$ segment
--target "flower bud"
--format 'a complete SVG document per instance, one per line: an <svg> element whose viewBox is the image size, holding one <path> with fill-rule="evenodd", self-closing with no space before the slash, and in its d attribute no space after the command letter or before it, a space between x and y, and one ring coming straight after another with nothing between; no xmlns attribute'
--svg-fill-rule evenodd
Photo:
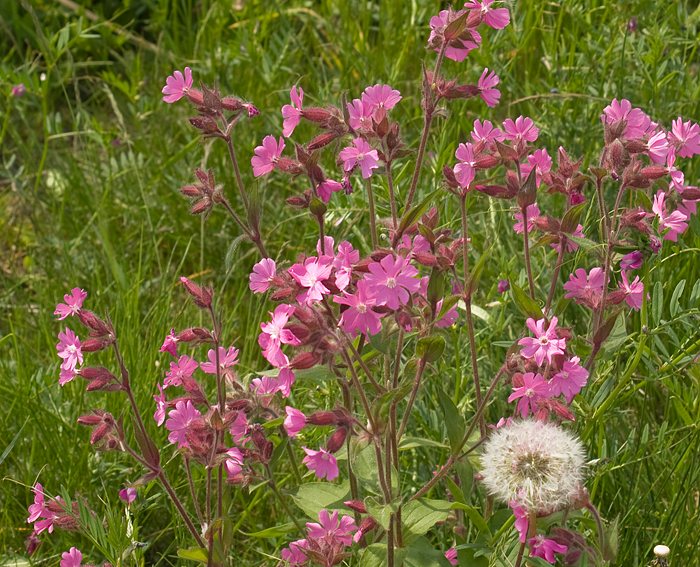
<svg viewBox="0 0 700 567"><path fill-rule="evenodd" d="M112 337L106 337L102 338L89 338L81 343L81 350L84 352L95 352L100 351L108 347L114 342Z"/></svg>
<svg viewBox="0 0 700 567"><path fill-rule="evenodd" d="M358 500L349 500L344 502L344 505L352 510L362 514L367 513L367 510L365 505L362 501Z"/></svg>
<svg viewBox="0 0 700 567"><path fill-rule="evenodd" d="M641 174L645 177L650 180L655 180L663 177L668 174L668 169L660 165L651 165L653 166L648 166L641 169Z"/></svg>
<svg viewBox="0 0 700 567"><path fill-rule="evenodd" d="M306 369L312 368L314 366L319 363L321 357L317 354L312 352L303 352L294 357L290 363L290 367L295 370Z"/></svg>
<svg viewBox="0 0 700 567"><path fill-rule="evenodd" d="M339 137L339 134L335 132L323 132L311 140L307 145L307 149L310 151L316 150L326 146Z"/></svg>
<svg viewBox="0 0 700 567"><path fill-rule="evenodd" d="M338 427L328 440L326 447L329 452L334 453L338 451L343 446L345 442L347 437L348 431L346 427Z"/></svg>
<svg viewBox="0 0 700 567"><path fill-rule="evenodd" d="M202 132L203 134L208 135L217 134L221 133L218 124L214 118L210 116L206 115L201 115L199 116L190 118L189 121L191 125Z"/></svg>
<svg viewBox="0 0 700 567"><path fill-rule="evenodd" d="M209 330L202 328L186 328L178 333L175 340L190 343L196 343L213 342L213 336Z"/></svg>
<svg viewBox="0 0 700 567"><path fill-rule="evenodd" d="M96 335L99 336L111 334L111 329L109 325L98 317L91 311L81 309L78 313L78 317L82 324Z"/></svg>
<svg viewBox="0 0 700 567"><path fill-rule="evenodd" d="M199 307L205 309L211 308L213 291L209 288L200 286L185 277L181 277L180 280L183 285L192 298L195 304Z"/></svg>
<svg viewBox="0 0 700 567"><path fill-rule="evenodd" d="M311 122L322 124L326 123L332 116L331 112L327 109L319 107L310 107L308 108L304 108L301 112L302 117Z"/></svg>
<svg viewBox="0 0 700 567"><path fill-rule="evenodd" d="M318 411L308 416L307 420L309 424L321 426L336 425L338 422L336 414L332 411Z"/></svg>
<svg viewBox="0 0 700 567"><path fill-rule="evenodd" d="M244 106L241 100L235 97L230 96L226 96L221 99L221 103L222 107L226 110L233 111L237 111L239 110Z"/></svg>

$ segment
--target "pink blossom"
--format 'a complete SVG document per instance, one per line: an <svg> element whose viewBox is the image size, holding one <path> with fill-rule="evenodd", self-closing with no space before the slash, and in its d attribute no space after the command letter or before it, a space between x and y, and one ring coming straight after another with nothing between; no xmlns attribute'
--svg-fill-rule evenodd
<svg viewBox="0 0 700 567"><path fill-rule="evenodd" d="M171 362L169 371L166 374L164 381L164 387L166 388L170 386L182 386L183 382L191 378L194 373L199 366L199 363L191 357L187 355L183 355L175 362Z"/></svg>
<svg viewBox="0 0 700 567"><path fill-rule="evenodd" d="M647 149L647 153L653 163L660 164L665 163L669 149L669 146L667 138L667 134L663 131L659 131L651 136L646 143Z"/></svg>
<svg viewBox="0 0 700 567"><path fill-rule="evenodd" d="M636 250L623 256L620 262L620 268L623 270L634 270L638 269L642 266L643 260L643 256L642 252Z"/></svg>
<svg viewBox="0 0 700 567"><path fill-rule="evenodd" d="M342 241L338 246L338 250L333 262L333 266L336 271L336 277L335 282L338 289L342 291L349 285L352 272L352 266L359 262L360 256L359 251L355 250L350 242L346 241Z"/></svg>
<svg viewBox="0 0 700 567"><path fill-rule="evenodd" d="M70 328L66 328L64 332L59 332L58 337L59 341L56 346L59 356L63 361L60 368L67 370L75 370L78 364L83 364L83 358L80 340Z"/></svg>
<svg viewBox="0 0 700 567"><path fill-rule="evenodd" d="M550 387L546 380L539 374L529 372L522 375L523 383L522 387L514 387L513 392L508 399L509 403L519 398L516 408L516 412L520 413L522 418L526 418L529 414L537 412L537 400L550 396Z"/></svg>
<svg viewBox="0 0 700 567"><path fill-rule="evenodd" d="M527 319L526 324L535 337L526 337L519 340L518 344L522 346L521 355L527 358L534 358L538 365L542 365L545 358L547 359L548 363L552 363L552 357L558 354L563 354L566 343L566 339L557 339L556 328L558 321L557 317L552 317L549 326L545 329L546 320L543 318L536 321L531 318Z"/></svg>
<svg viewBox="0 0 700 567"><path fill-rule="evenodd" d="M332 193L343 191L343 186L340 182L333 180L327 179L320 183L317 187L317 193L319 198L325 203L329 203Z"/></svg>
<svg viewBox="0 0 700 567"><path fill-rule="evenodd" d="M72 368L67 368L61 367L59 375L59 385L62 386L71 381L78 375L76 369Z"/></svg>
<svg viewBox="0 0 700 567"><path fill-rule="evenodd" d="M510 289L510 284L508 280L506 279L500 279L498 283L497 288L499 293L503 294L504 293Z"/></svg>
<svg viewBox="0 0 700 567"><path fill-rule="evenodd" d="M302 111L304 92L300 86L298 90L296 86L293 86L290 92L291 104L284 105L281 110L283 118L283 136L287 138L291 136L294 130L299 123L302 115Z"/></svg>
<svg viewBox="0 0 700 567"><path fill-rule="evenodd" d="M248 431L248 421L245 412L239 411L229 427L229 431L235 443L239 445L245 442Z"/></svg>
<svg viewBox="0 0 700 567"><path fill-rule="evenodd" d="M581 390L586 384L589 374L588 370L580 365L580 361L579 357L572 357L571 359L564 362L561 370L552 377L549 383L552 396L564 395L568 404L571 404L572 400Z"/></svg>
<svg viewBox="0 0 700 567"><path fill-rule="evenodd" d="M27 523L34 523L34 534L38 535L45 530L52 534L54 527L54 522L56 518L56 514L47 508L45 501L45 495L43 491L43 487L40 483L36 483L32 489L35 495L33 503L28 509L29 515L27 519Z"/></svg>
<svg viewBox="0 0 700 567"><path fill-rule="evenodd" d="M292 332L285 327L295 310L294 306L285 304L276 306L275 311L270 313L271 321L266 323L261 324L262 333L258 336L258 343L263 350L263 354L268 361L274 366L279 366L285 363L280 355L284 356L281 352L281 344L295 345L299 345L300 341Z"/></svg>
<svg viewBox="0 0 700 567"><path fill-rule="evenodd" d="M687 219L691 219L689 218L697 213L697 208L698 200L683 200L678 204L677 211L678 211L685 215Z"/></svg>
<svg viewBox="0 0 700 567"><path fill-rule="evenodd" d="M379 262L373 262L368 265L369 272L364 278L368 285L368 290L376 294L377 305L385 305L391 309L398 309L400 305L405 305L409 302L410 294L418 292L420 287L420 280L416 277L419 271L405 258L398 255L395 259L390 253Z"/></svg>
<svg viewBox="0 0 700 567"><path fill-rule="evenodd" d="M481 35L474 29L470 28L465 32L468 33L471 39L467 39L463 36L450 42L446 48L444 55L449 59L459 62L464 61L470 52L478 47L481 43ZM438 41L438 37L442 38L445 29L454 18L459 17L460 12L455 13L451 20L449 10L441 10L438 15L432 17L430 20L431 33L428 41L430 45L435 45L434 50L439 52L441 47Z"/></svg>
<svg viewBox="0 0 700 567"><path fill-rule="evenodd" d="M552 159L548 154L546 149L539 149L527 157L527 163L520 164L521 175L525 180L534 167L535 171L536 187L539 188L542 181L543 176L551 171L552 163Z"/></svg>
<svg viewBox="0 0 700 567"><path fill-rule="evenodd" d="M264 293L270 288L272 281L276 275L276 265L275 261L269 258L264 258L253 266L253 270L249 277L249 288L255 293Z"/></svg>
<svg viewBox="0 0 700 567"><path fill-rule="evenodd" d="M317 451L302 447L307 456L301 461L306 465L309 470L313 471L318 478L325 479L331 481L338 477L339 472L336 459L330 452L322 448Z"/></svg>
<svg viewBox="0 0 700 567"><path fill-rule="evenodd" d="M619 101L614 98L610 105L606 106L601 117L603 124L612 124L621 120L626 121L626 126L623 135L625 139L638 139L643 137L647 131L651 123L650 119L640 108L632 108L630 101L626 99Z"/></svg>
<svg viewBox="0 0 700 567"><path fill-rule="evenodd" d="M368 283L364 280L357 281L356 293L352 294L345 294L342 296L334 296L333 301L348 307L342 311L339 325L346 333L353 334L361 333L371 335L377 334L381 329L381 324L380 319L383 316L372 308L377 305L375 294L370 288Z"/></svg>
<svg viewBox="0 0 700 567"><path fill-rule="evenodd" d="M380 122L382 121L387 111L392 109L402 98L400 92L387 85L378 84L366 88L361 97L362 102L364 106L369 108L375 121Z"/></svg>
<svg viewBox="0 0 700 567"><path fill-rule="evenodd" d="M621 272L622 281L620 284L620 289L625 292L625 302L633 309L640 310L642 305L644 290L644 285L638 276L630 283L628 277L627 272L623 271Z"/></svg>
<svg viewBox="0 0 700 567"><path fill-rule="evenodd" d="M493 70L489 73L488 68L485 68L480 77L477 83L479 90L479 95L486 104L490 107L495 107L499 102L501 95L500 91L494 87L499 84L500 80Z"/></svg>
<svg viewBox="0 0 700 567"><path fill-rule="evenodd" d="M284 397L289 397L291 393L291 388L294 383L296 378L294 373L287 362L286 364L281 367L278 377L278 390Z"/></svg>
<svg viewBox="0 0 700 567"><path fill-rule="evenodd" d="M164 340L164 341L160 348L160 352L168 352L171 356L176 357L178 356L177 349L177 344L179 340L176 335L174 329L171 328L169 333Z"/></svg>
<svg viewBox="0 0 700 567"><path fill-rule="evenodd" d="M306 416L299 410L286 405L285 409L286 417L284 421L284 427L289 437L294 437L303 429L306 424Z"/></svg>
<svg viewBox="0 0 700 567"><path fill-rule="evenodd" d="M124 501L128 505L132 503L136 500L137 494L137 489L133 487L127 487L119 491L119 498Z"/></svg>
<svg viewBox="0 0 700 567"><path fill-rule="evenodd" d="M19 84L13 86L11 90L11 95L16 98L23 97L26 93L26 88L24 84L23 83L19 83Z"/></svg>
<svg viewBox="0 0 700 567"><path fill-rule="evenodd" d="M249 385L252 392L262 399L263 405L267 406L272 396L279 391L280 387L279 381L276 377L264 376L262 377L254 378Z"/></svg>
<svg viewBox="0 0 700 567"><path fill-rule="evenodd" d="M584 269L580 268L570 275L570 279L562 286L566 291L565 297L576 299L578 303L583 303L591 307L597 307L602 297L604 282L604 274L602 268L597 267L590 270L588 275Z"/></svg>
<svg viewBox="0 0 700 567"><path fill-rule="evenodd" d="M512 501L508 504L511 509L515 517L515 527L519 534L519 539L520 543L525 543L527 537L528 527L528 515L526 510L515 501Z"/></svg>
<svg viewBox="0 0 700 567"><path fill-rule="evenodd" d="M679 234L683 233L688 227L686 215L677 210L669 215L666 211L665 200L666 195L663 191L659 190L654 198L652 209L659 219L659 233L668 228L668 232L663 237L664 239L676 242Z"/></svg>
<svg viewBox="0 0 700 567"><path fill-rule="evenodd" d="M478 119L473 122L473 130L471 133L472 140L476 143L483 141L488 145L492 145L496 141L502 141L504 138L504 133L498 128L493 126L493 124L488 120L484 120L482 124Z"/></svg>
<svg viewBox="0 0 700 567"><path fill-rule="evenodd" d="M439 319L435 323L436 327L441 328L446 328L452 326L456 322L459 317L456 307L452 307ZM436 313L440 313L442 309L443 300L439 300L436 305Z"/></svg>
<svg viewBox="0 0 700 567"><path fill-rule="evenodd" d="M166 78L166 85L162 88L163 101L170 104L175 102L184 97L193 85L192 72L189 67L185 67L184 74L178 70Z"/></svg>
<svg viewBox="0 0 700 567"><path fill-rule="evenodd" d="M700 126L690 121L683 122L682 118L680 116L672 122L672 129L669 135L669 141L673 144L677 151L679 157L692 157L693 155L700 154Z"/></svg>
<svg viewBox="0 0 700 567"><path fill-rule="evenodd" d="M285 143L283 138L276 140L273 136L269 135L264 138L261 146L257 146L254 151L254 156L251 161L254 176L257 177L268 174L273 171L285 147Z"/></svg>
<svg viewBox="0 0 700 567"><path fill-rule="evenodd" d="M575 241L569 238L566 238L565 252L571 253L577 250L579 246ZM583 226L578 223L577 227L573 233L572 236L579 238L585 238L585 234L583 232ZM558 241L551 244L550 246L559 253L561 246L561 236Z"/></svg>
<svg viewBox="0 0 700 567"><path fill-rule="evenodd" d="M348 113L348 121L349 125L353 130L360 131L369 131L373 129L372 118L372 109L369 105L365 105L360 99L352 99L354 100L346 105Z"/></svg>
<svg viewBox="0 0 700 567"><path fill-rule="evenodd" d="M535 203L526 207L527 223L527 230L529 234L534 230L535 224L535 220L541 215L539 208L536 203ZM522 234L524 229L523 216L521 211L515 213L514 217L517 222L513 226L514 231L519 234Z"/></svg>
<svg viewBox="0 0 700 567"><path fill-rule="evenodd" d="M379 167L378 158L379 160L378 152L374 149L362 138L356 138L352 141L353 145L345 148L340 152L339 156L343 163L343 167L346 172L352 171L355 167L359 166L364 179L371 177L373 170Z"/></svg>
<svg viewBox="0 0 700 567"><path fill-rule="evenodd" d="M545 538L543 535L538 535L528 540L528 544L530 547L531 556L542 558L552 564L556 563L555 553L562 554L566 553L568 549L567 546L560 544L553 540Z"/></svg>
<svg viewBox="0 0 700 567"><path fill-rule="evenodd" d="M65 294L64 299L65 303L58 303L53 314L58 316L58 320L62 320L70 316L77 315L82 307L83 303L87 296L86 292L80 288L74 287L69 294Z"/></svg>
<svg viewBox="0 0 700 567"><path fill-rule="evenodd" d="M76 547L71 547L69 551L63 552L61 556L60 567L82 567L82 554Z"/></svg>
<svg viewBox="0 0 700 567"><path fill-rule="evenodd" d="M317 540L324 540L328 543L337 542L349 547L353 543L352 535L357 529L354 519L347 515L339 516L338 510L331 513L326 509L322 509L319 513L319 522L315 523L307 522L306 525L308 533L308 537Z"/></svg>
<svg viewBox="0 0 700 567"><path fill-rule="evenodd" d="M534 124L533 120L528 117L519 116L514 122L512 119L506 119L503 124L504 135L505 139L509 140L517 144L524 142L533 142L537 140L539 134L539 130Z"/></svg>
<svg viewBox="0 0 700 567"><path fill-rule="evenodd" d="M669 187L671 189L675 189L681 193L685 187L684 173L675 166L676 156L675 150L673 148L669 148L667 155L666 164L671 181Z"/></svg>
<svg viewBox="0 0 700 567"><path fill-rule="evenodd" d="M315 257L310 257L305 260L303 264L297 263L291 266L288 271L301 287L306 288L306 290L297 296L297 301L308 304L321 300L329 291L322 282L330 278L332 267L331 263Z"/></svg>
<svg viewBox="0 0 700 567"><path fill-rule="evenodd" d="M244 456L240 449L234 447L227 450L226 453L226 459L224 462L226 470L227 478L230 481L236 479L241 473L243 469Z"/></svg>
<svg viewBox="0 0 700 567"><path fill-rule="evenodd" d="M476 159L474 153L473 144L468 142L459 144L454 156L460 161L454 166L454 173L457 181L463 189L468 188L474 180L476 172Z"/></svg>
<svg viewBox="0 0 700 567"><path fill-rule="evenodd" d="M492 8L491 6L495 0L470 0L464 4L465 8L472 10L477 10L481 11L485 24L495 29L504 29L510 22L510 16L507 8Z"/></svg>
<svg viewBox="0 0 700 567"><path fill-rule="evenodd" d="M452 547L443 553L448 562L453 566L457 566L459 565L457 549L454 547Z"/></svg>
<svg viewBox="0 0 700 567"><path fill-rule="evenodd" d="M175 408L169 412L167 421L165 423L165 427L170 433L167 439L172 443L177 443L179 448L189 447L187 439L187 430L193 422L201 418L201 414L194 406L190 400L182 400L177 402Z"/></svg>
<svg viewBox="0 0 700 567"><path fill-rule="evenodd" d="M164 423L166 414L167 406L167 401L164 392L163 386L158 383L159 394L154 395L153 398L156 403L156 410L153 417L156 422L159 427Z"/></svg>
<svg viewBox="0 0 700 567"><path fill-rule="evenodd" d="M287 548L281 550L281 558L292 566L298 566L305 565L308 560L304 552L307 547L307 539L301 539L291 543Z"/></svg>
<svg viewBox="0 0 700 567"><path fill-rule="evenodd" d="M222 374L227 369L237 364L238 364L239 349L232 346L227 349L218 346L219 369ZM217 354L214 349L210 349L207 356L209 361L200 365L200 367L205 374L217 374L217 366L216 364Z"/></svg>

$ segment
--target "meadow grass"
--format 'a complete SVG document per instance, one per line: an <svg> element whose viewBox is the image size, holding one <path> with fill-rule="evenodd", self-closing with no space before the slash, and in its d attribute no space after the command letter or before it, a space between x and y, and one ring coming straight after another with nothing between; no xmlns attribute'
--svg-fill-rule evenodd
<svg viewBox="0 0 700 567"><path fill-rule="evenodd" d="M429 18L442 4L434 1L291 1L153 0L146 2L82 2L96 13L96 20L57 2L26 0L0 5L0 108L2 112L0 136L0 394L5 404L0 421L0 557L22 556L31 486L38 477L48 490L84 495L97 509L118 508L116 490L141 473L126 457L92 452L86 430L76 425L77 415L103 403L118 415L123 407L106 395L86 395L77 383L58 388L53 308L64 292L77 285L89 291L89 307L110 314L117 329L140 403L150 412L155 385L164 373L158 348L168 329L197 322L199 316L176 285L178 275L194 275L214 284L224 313L224 332L241 350L243 375L264 367L256 343L258 324L269 307L249 295L246 278L255 258L253 247L239 241L237 227L217 211L206 221L190 216L177 188L191 181L194 166L214 167L225 185L232 186L223 146L200 142L187 123L184 106L171 107L160 102L160 88L173 69L191 65L197 78L254 102L263 113L238 131L243 165L264 135L281 131L280 109L292 84L301 83L311 104L336 103L343 92L356 97L366 85L387 81L405 96L395 115L408 142L415 143L420 130L419 81ZM606 519L619 525L618 565L646 565L654 543L670 545L675 565L698 565L697 540L700 517L700 366L696 363L700 348L700 225L696 217L678 245L665 243L664 256L644 277L651 294L641 313L620 321L591 382L577 402L578 428L592 460L588 487ZM495 120L529 114L542 129L539 143L553 154L560 143L574 156L593 157L602 145L601 110L613 97L627 98L667 125L675 118L700 119L698 13L691 2L526 0L512 4L513 26L487 37L484 46L463 64L447 63L446 73L474 82L485 65L501 76L502 100L492 111L476 100L449 105L450 118L435 126L420 195L439 187L441 171L477 117ZM472 203L474 256L490 255L475 302L481 375L492 376L523 324L522 315L495 291L500 276L525 282L517 261L521 243L511 231L511 209L501 201L475 199ZM429 384L417 403L413 432L437 439L445 436L436 391L444 389L464 413L474 409L465 329L458 325L450 332L450 355L440 363L441 381ZM290 522L263 489L234 494L231 503L240 565L265 564L295 533L270 538L246 535ZM311 218L281 209L294 191L280 176L258 183L264 214L263 232L271 254L288 260L313 247L318 235ZM172 522L169 506L159 488L146 489L138 520L149 564L175 565L177 548L188 544L187 534ZM328 217L331 235L365 241L366 229L356 224L364 204L360 194L341 199ZM429 447L406 456L404 483L428 478L444 451ZM74 544L88 550L90 543L59 532L45 542L40 555L54 557ZM294 393L296 401L326 403L329 385L308 379ZM545 289L552 266L542 247L533 254L538 287ZM584 312L571 303L563 313L568 323L585 333ZM440 199L442 221L457 228L456 204ZM507 409L505 388L488 413L494 421ZM569 259L562 274L588 263L583 250ZM14 100L9 94L12 84L26 84L28 95ZM585 230L597 231L597 213L591 206ZM406 184L412 160L397 172L397 184ZM179 488L186 480L174 465L167 469ZM684 173L692 183L700 178L697 162ZM380 216L388 215L380 190ZM300 140L312 131L300 128Z"/></svg>

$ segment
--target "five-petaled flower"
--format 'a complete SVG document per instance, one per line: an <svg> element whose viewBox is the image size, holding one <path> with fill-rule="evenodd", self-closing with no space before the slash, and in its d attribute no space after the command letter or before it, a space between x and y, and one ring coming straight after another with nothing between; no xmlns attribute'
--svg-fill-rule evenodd
<svg viewBox="0 0 700 567"><path fill-rule="evenodd" d="M281 352L281 345L284 344L296 346L300 344L300 340L290 330L285 327L295 310L294 306L285 304L281 304L276 307L274 312L270 313L271 321L266 323L261 324L262 333L258 336L258 342L263 351L263 355L273 366L278 367L285 365L287 362L287 357Z"/></svg>
<svg viewBox="0 0 700 567"><path fill-rule="evenodd" d="M273 136L269 135L263 139L262 145L258 146L253 150L255 155L251 158L251 162L254 176L257 177L268 174L273 171L285 147L285 143L282 137L276 140Z"/></svg>
<svg viewBox="0 0 700 567"><path fill-rule="evenodd" d="M332 264L316 257L310 257L305 260L303 264L299 263L292 265L288 271L301 287L306 289L296 297L298 302L309 304L321 300L323 296L329 293L329 289L322 283L329 278L332 270Z"/></svg>
<svg viewBox="0 0 700 567"><path fill-rule="evenodd" d="M218 347L218 361L219 371L223 374L225 370L237 364L238 360L239 350L232 346L227 349L223 347ZM200 364L200 368L207 374L217 374L217 351L211 348L208 352L208 362Z"/></svg>
<svg viewBox="0 0 700 567"><path fill-rule="evenodd" d="M76 287L71 290L70 294L64 294L64 303L58 303L54 312L54 314L58 316L58 320L62 320L70 316L77 315L82 307L83 303L87 296L86 292L80 288Z"/></svg>
<svg viewBox="0 0 700 567"><path fill-rule="evenodd" d="M349 172L359 165L362 175L362 177L366 179L370 178L373 170L379 167L379 158L377 150L371 148L371 147L363 138L355 138L352 143L354 145L343 148L339 155L340 159L343 163L344 171Z"/></svg>
<svg viewBox="0 0 700 567"><path fill-rule="evenodd" d="M525 142L533 142L537 140L539 134L539 130L534 124L533 120L528 117L519 116L514 122L512 119L506 119L503 123L504 138L518 144Z"/></svg>
<svg viewBox="0 0 700 567"><path fill-rule="evenodd" d="M579 357L572 357L571 359L564 362L561 370L552 377L549 383L551 396L563 395L569 405L573 399L577 395L586 384L589 374L588 370L584 367L580 365L580 361Z"/></svg>
<svg viewBox="0 0 700 567"><path fill-rule="evenodd" d="M499 84L500 80L493 70L489 74L489 69L485 68L477 83L479 90L479 95L489 107L495 107L499 102L501 95L500 91L494 87Z"/></svg>
<svg viewBox="0 0 700 567"><path fill-rule="evenodd" d="M369 290L375 294L377 305L385 305L390 309L398 309L401 305L405 305L409 302L410 294L418 292L420 288L420 279L416 277L419 271L404 257L387 254L381 261L370 263L368 267L369 272L364 279L367 283Z"/></svg>
<svg viewBox="0 0 700 567"><path fill-rule="evenodd" d="M283 117L283 136L287 138L291 136L294 130L299 123L302 116L302 111L304 92L302 88L300 87L293 86L290 92L291 104L284 105L281 110Z"/></svg>
<svg viewBox="0 0 700 567"><path fill-rule="evenodd" d="M527 358L534 358L538 365L542 365L545 358L547 359L548 363L552 363L552 357L558 354L563 354L566 343L566 339L561 339L557 338L556 328L558 321L557 317L552 317L548 327L545 329L546 320L543 318L536 321L531 318L527 319L526 324L535 337L526 337L519 340L518 344L522 346L521 355Z"/></svg>
<svg viewBox="0 0 700 567"><path fill-rule="evenodd" d="M546 380L539 374L529 372L522 375L522 386L513 388L513 393L508 397L508 402L512 402L518 399L516 410L524 419L530 414L537 412L537 400L550 396L550 387Z"/></svg>
<svg viewBox="0 0 700 567"><path fill-rule="evenodd" d="M192 423L201 417L201 413L195 407L190 400L181 400L176 403L175 408L169 412L167 421L165 423L165 428L169 431L168 440L172 443L177 443L180 448L188 447L187 433Z"/></svg>
<svg viewBox="0 0 700 567"><path fill-rule="evenodd" d="M69 551L63 552L61 556L60 567L82 567L82 554L76 547L71 547Z"/></svg>
<svg viewBox="0 0 700 567"><path fill-rule="evenodd" d="M170 363L170 368L166 375L163 383L166 388L170 386L182 386L183 382L192 377L194 373L199 366L199 363L191 357L187 355L181 355L178 360Z"/></svg>
<svg viewBox="0 0 700 567"><path fill-rule="evenodd" d="M265 293L270 287L273 279L276 275L276 265L275 261L269 258L264 258L254 265L253 270L249 277L249 288L255 293Z"/></svg>
<svg viewBox="0 0 700 567"><path fill-rule="evenodd" d="M331 481L338 477L339 472L337 462L335 456L323 448L317 451L303 447L306 454L302 462L306 465L309 470L313 471L318 478L325 479Z"/></svg>
<svg viewBox="0 0 700 567"><path fill-rule="evenodd" d="M193 83L192 72L189 67L185 67L184 74L177 69L172 75L167 77L165 86L163 87L162 92L164 96L162 100L167 103L173 103L183 98L192 87Z"/></svg>
<svg viewBox="0 0 700 567"><path fill-rule="evenodd" d="M494 29L503 29L509 24L510 20L509 12L507 8L493 8L492 5L497 0L469 0L464 5L466 9L473 10L478 10L481 12L484 19L484 23Z"/></svg>

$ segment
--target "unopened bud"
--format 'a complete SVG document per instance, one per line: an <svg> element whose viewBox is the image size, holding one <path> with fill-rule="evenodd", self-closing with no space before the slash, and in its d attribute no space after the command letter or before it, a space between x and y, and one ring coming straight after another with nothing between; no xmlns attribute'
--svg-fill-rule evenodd
<svg viewBox="0 0 700 567"><path fill-rule="evenodd" d="M349 500L344 502L344 505L352 510L363 514L367 512L366 506L362 501L358 500Z"/></svg>
<svg viewBox="0 0 700 567"><path fill-rule="evenodd" d="M212 297L213 291L209 288L200 286L185 277L181 277L180 280L183 285L192 298L195 304L199 307L205 309L211 308L212 302Z"/></svg>
<svg viewBox="0 0 700 567"><path fill-rule="evenodd" d="M338 451L344 444L346 440L348 432L347 428L343 427L338 427L328 440L326 447L329 452L334 453Z"/></svg>
<svg viewBox="0 0 700 567"><path fill-rule="evenodd" d="M330 119L332 115L330 111L326 109L319 107L311 107L307 108L304 108L301 113L302 117L312 122L322 124L326 122Z"/></svg>
<svg viewBox="0 0 700 567"><path fill-rule="evenodd" d="M320 361L320 357L318 354L311 352L303 352L293 358L290 364L290 367L295 370L306 369L312 368L314 366Z"/></svg>
<svg viewBox="0 0 700 567"><path fill-rule="evenodd" d="M111 330L109 326L92 312L87 310L81 309L78 313L78 318L85 327L92 331L99 336L111 334Z"/></svg>
<svg viewBox="0 0 700 567"><path fill-rule="evenodd" d="M176 336L177 341L192 343L213 342L213 336L209 330L202 328L186 328L178 333Z"/></svg>
<svg viewBox="0 0 700 567"><path fill-rule="evenodd" d="M113 342L113 337L104 337L102 338L89 338L81 343L81 350L84 352L95 352L100 351L110 346Z"/></svg>
<svg viewBox="0 0 700 567"><path fill-rule="evenodd" d="M228 96L221 99L221 103L222 107L226 110L233 111L237 111L241 109L243 105L241 100L235 97Z"/></svg>
<svg viewBox="0 0 700 567"><path fill-rule="evenodd" d="M337 425L337 418L336 414L332 411L318 411L308 416L307 421L309 424L321 426L333 425Z"/></svg>
<svg viewBox="0 0 700 567"><path fill-rule="evenodd" d="M324 147L339 137L339 134L334 132L325 132L318 135L310 141L307 145L307 150L312 151Z"/></svg>

